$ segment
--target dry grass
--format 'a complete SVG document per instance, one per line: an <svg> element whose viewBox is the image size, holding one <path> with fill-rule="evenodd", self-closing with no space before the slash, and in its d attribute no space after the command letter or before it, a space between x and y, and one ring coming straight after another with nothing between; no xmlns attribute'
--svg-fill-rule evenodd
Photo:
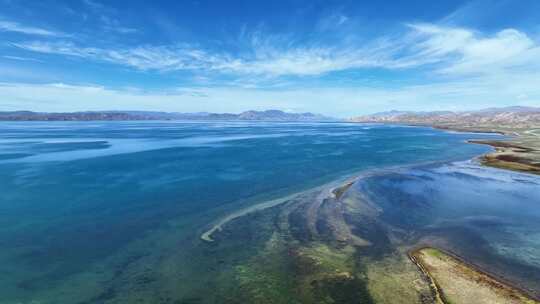
<svg viewBox="0 0 540 304"><path fill-rule="evenodd" d="M411 254L417 261L427 272L437 285L437 288L445 303L460 304L470 303L487 304L496 304L517 303L536 304L540 303L528 297L522 292L517 289L499 281L492 277L472 267L452 256L439 250L432 248L424 248Z"/></svg>

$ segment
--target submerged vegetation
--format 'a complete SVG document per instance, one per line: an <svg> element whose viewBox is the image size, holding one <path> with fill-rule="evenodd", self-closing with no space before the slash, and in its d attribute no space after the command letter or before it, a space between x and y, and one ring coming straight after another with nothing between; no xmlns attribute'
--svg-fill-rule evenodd
<svg viewBox="0 0 540 304"><path fill-rule="evenodd" d="M430 217L429 206L420 201L412 205L397 208L410 208L407 219L398 219L395 214L384 214L385 202L372 202L365 184L361 187L350 180L339 185L333 184L307 191L291 198L282 204L255 211L243 217L234 219L217 234L217 243L241 236L247 227L264 233L266 237L251 247L253 254L237 263L233 268L232 277L237 287L234 297L227 296L231 303L431 303L442 304L455 303L538 303L534 298L478 270L470 264L466 264L446 252L433 247L415 250L419 244L431 244L451 248L456 241L458 230L443 230L434 227L425 217ZM473 291L455 294L456 290L465 288L470 280ZM411 220L431 229L421 228L412 225ZM480 302L472 301L482 296ZM207 246L213 246L213 242L207 242ZM478 253L485 249L478 248ZM461 287L452 285L460 283ZM361 177L358 182L364 182Z"/></svg>
<svg viewBox="0 0 540 304"><path fill-rule="evenodd" d="M479 167L469 162L446 163L451 160L461 161L488 151L487 146L466 144L469 135L439 132L433 129L331 124L317 125L227 125L171 123L113 123L102 126L83 136L67 125L46 129L48 138L41 138L41 131L22 125L13 127L21 139L21 145L10 144L9 159L3 163L1 176L5 213L2 240L7 245L0 255L4 272L0 286L0 304L59 303L111 304L120 303L196 304L217 303L432 303L436 300L429 280L407 256L409 249L427 245L458 254L482 269L497 270L496 277L504 277L538 297L540 277L538 254L540 213L534 208L523 208L537 203L538 177L515 173L499 176L499 170ZM14 151L36 156L12 158ZM354 172L364 172L356 179L344 179ZM126 147L150 149L124 151ZM487 135L478 138L494 139Z"/></svg>
<svg viewBox="0 0 540 304"><path fill-rule="evenodd" d="M256 212L245 217L234 220L219 233L216 240L238 236L242 233L241 226L262 225L270 225L274 231L267 235L267 240L254 246L255 252L252 256L234 266L234 279L238 288L235 295L238 302L249 303L393 303L397 297L409 303L425 303L431 299L431 294L428 284L417 271L402 250L394 249L390 245L390 240L380 237L381 228L369 228L375 224L373 216L378 213L368 204L349 197L347 190L353 184L349 182L343 186L320 188L300 195L282 205L273 207L269 210ZM267 221L261 221L264 212ZM207 242L208 246L214 246L213 242ZM335 195L339 188L340 195Z"/></svg>

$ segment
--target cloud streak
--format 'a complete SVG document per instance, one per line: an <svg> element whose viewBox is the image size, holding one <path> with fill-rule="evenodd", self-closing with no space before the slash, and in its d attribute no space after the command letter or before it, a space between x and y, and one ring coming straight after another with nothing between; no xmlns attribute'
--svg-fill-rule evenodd
<svg viewBox="0 0 540 304"><path fill-rule="evenodd" d="M50 54L64 55L74 57L90 60L102 61L127 66L141 70L175 71L180 70L213 69L219 69L231 62L226 57L218 57L188 46L139 46L134 48L122 49L109 49L90 47L80 47L71 42L58 42L32 41L34 42L14 43L10 45L29 51Z"/></svg>
<svg viewBox="0 0 540 304"><path fill-rule="evenodd" d="M213 53L206 50L185 45L167 46L153 46L149 45L123 49L119 48L112 49L78 46L71 42L26 41L10 44L23 50L49 54L63 55L127 66L141 70L154 70L164 72L184 70L198 70L215 71L223 73L247 75L266 75L271 77L288 76L315 76L337 71L375 67L391 69L403 68L420 64L419 60L412 61L408 58L394 58L390 50L396 46L387 46L382 41L367 47L328 47L324 46L304 47L297 47L289 49L272 47L269 43L265 44L258 43L252 46L248 55L241 57L225 53Z"/></svg>
<svg viewBox="0 0 540 304"><path fill-rule="evenodd" d="M469 106L480 107L514 105L534 105L540 103L540 42L520 30L508 28L487 34L467 28L426 23L413 23L403 25L402 32L379 36L367 41L343 39L340 43L329 44L321 36L312 41L296 40L291 36L268 35L258 32L241 35L240 52L225 51L229 48L211 49L188 43L179 43L171 45L105 46L87 45L64 39L42 39L9 43L12 47L29 52L70 57L85 61L103 62L142 71L164 73L187 72L201 88L173 89L165 93L112 89L96 86L0 84L0 96L37 110L161 109L175 111L241 111L249 109L282 108L294 108L300 111L316 111L338 116L362 114L358 109L369 108L369 112L394 108L425 110L428 104L435 109L459 110ZM333 73L345 71L364 71L369 69L409 71L415 69L410 75L430 78L417 80L415 85L410 84L362 86L356 77L347 85L325 82L323 77ZM303 79L314 80L322 79L320 88ZM7 59L21 60L27 56L2 56ZM333 24L350 21L337 17L332 20ZM73 100L77 100L82 104L69 104ZM456 100L461 106L456 108Z"/></svg>
<svg viewBox="0 0 540 304"><path fill-rule="evenodd" d="M3 55L2 58L11 60L22 61L40 62L43 62L39 60L38 59L25 57L15 56L7 55Z"/></svg>
<svg viewBox="0 0 540 304"><path fill-rule="evenodd" d="M540 63L540 49L539 44L523 33L514 29L506 29L487 37L469 29L437 26L433 24L407 24L408 31L399 40L382 37L360 45L347 45L329 46L319 42L308 46L302 45L296 46L294 42L270 38L264 39L256 35L251 39L246 52L241 55L222 52L213 52L186 44L153 46L147 45L128 48L111 48L83 47L70 42L31 41L14 43L12 45L28 51L69 56L127 66L138 70L167 72L184 70L216 72L243 75L265 75L269 77L292 76L318 76L337 71L372 68L391 69L402 69L430 65L438 65L433 69L442 74L465 74L484 73L515 68L539 67Z"/></svg>
<svg viewBox="0 0 540 304"><path fill-rule="evenodd" d="M0 20L0 32L13 32L25 34L30 35L44 36L55 37L64 37L68 35L60 32L51 31L46 29L28 26L22 25L16 22L4 21Z"/></svg>

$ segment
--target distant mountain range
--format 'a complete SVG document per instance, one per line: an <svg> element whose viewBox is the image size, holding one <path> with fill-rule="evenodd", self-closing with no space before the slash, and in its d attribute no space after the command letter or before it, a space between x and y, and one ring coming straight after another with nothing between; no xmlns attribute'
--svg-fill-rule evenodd
<svg viewBox="0 0 540 304"><path fill-rule="evenodd" d="M206 112L192 113L160 112L144 111L89 111L81 112L51 113L24 111L0 112L0 121L113 121L146 120L223 120L246 121L288 121L292 122L299 121L334 121L339 120L333 118L311 113L291 113L278 110L268 110L264 111L246 111L239 114L225 113L208 113Z"/></svg>
<svg viewBox="0 0 540 304"><path fill-rule="evenodd" d="M467 125L471 126L480 125L494 125L498 124L505 125L511 125L514 127L534 125L540 124L540 108L536 107L527 107L513 106L515 107L494 108L482 109L484 110L457 112L447 111L417 112L407 111L396 111L382 112L369 115L351 118L350 121L359 122L401 123L407 124L430 125Z"/></svg>

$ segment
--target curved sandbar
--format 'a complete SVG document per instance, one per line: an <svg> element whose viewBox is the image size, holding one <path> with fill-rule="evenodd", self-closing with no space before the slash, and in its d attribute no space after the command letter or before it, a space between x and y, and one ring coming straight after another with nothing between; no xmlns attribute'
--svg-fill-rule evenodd
<svg viewBox="0 0 540 304"><path fill-rule="evenodd" d="M382 168L366 169L354 174L349 174L332 182L304 191L299 192L283 197L253 205L232 213L220 219L212 227L212 228L203 233L200 238L205 241L211 242L213 241L212 236L216 231L221 231L224 225L233 220L251 213L273 207L284 203L299 196L304 193L315 191L319 191L321 192L317 197L317 202L315 202L308 212L315 212L320 206L323 200L327 198L331 198L339 200L344 194L356 181L369 176L383 173L394 170L408 168L420 165L440 162L427 161L429 162L418 163L409 165L391 166ZM308 218L316 218L313 216L308 216Z"/></svg>
<svg viewBox="0 0 540 304"><path fill-rule="evenodd" d="M427 161L408 165L403 165L391 166L380 168L366 169L354 174L350 174L335 181L304 191L299 192L283 197L253 205L232 213L218 220L210 229L203 233L200 237L203 241L213 242L212 235L217 231L221 231L224 225L233 220L251 213L280 205L295 198L304 193L315 191L322 192L317 196L316 201L307 211L308 212L307 219L313 219L309 221L308 226L314 230L315 224L315 214L324 199L328 198L332 198L336 200L340 200L347 190L357 181L363 178L374 175L383 174L387 172L423 165L439 163L444 163L444 161Z"/></svg>
<svg viewBox="0 0 540 304"><path fill-rule="evenodd" d="M276 206L284 203L296 197L300 193L296 193L291 195L276 199L268 201L245 208L228 215L218 221L212 228L205 232L201 235L201 239L205 241L211 242L213 241L212 236L214 232L222 230L223 225L237 218L244 216L253 212L262 210Z"/></svg>
<svg viewBox="0 0 540 304"><path fill-rule="evenodd" d="M333 182L301 192L295 193L287 196L253 205L237 211L222 218L208 230L201 235L201 239L208 242L213 242L212 235L217 231L221 231L223 226L229 222L240 217L247 215L254 212L259 211L280 205L297 197L303 193L315 191L321 191L321 195L317 196L317 200L321 201L328 197L339 199L350 186L356 181L358 177L341 179L337 182Z"/></svg>

